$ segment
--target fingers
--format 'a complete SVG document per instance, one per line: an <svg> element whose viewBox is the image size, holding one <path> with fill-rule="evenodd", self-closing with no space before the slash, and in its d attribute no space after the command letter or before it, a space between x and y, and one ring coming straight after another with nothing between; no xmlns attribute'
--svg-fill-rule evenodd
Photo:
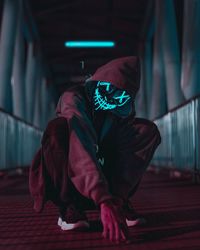
<svg viewBox="0 0 200 250"><path fill-rule="evenodd" d="M102 233L103 237L103 238L108 239L109 237L109 231L107 225L104 225L103 230L103 235Z"/></svg>
<svg viewBox="0 0 200 250"><path fill-rule="evenodd" d="M128 227L127 227L125 219L123 215L118 207L112 206L108 204L104 203L102 203L101 206L101 219L103 226L103 231L102 236L105 238L109 239L110 241L114 241L118 242L127 240L129 238L129 234Z"/></svg>
<svg viewBox="0 0 200 250"><path fill-rule="evenodd" d="M103 238L108 239L113 242L119 243L120 242L127 240L129 236L126 226L122 223L118 224L120 223L115 222L113 225L112 223L108 225L109 224L104 225L103 233L102 234Z"/></svg>
<svg viewBox="0 0 200 250"><path fill-rule="evenodd" d="M107 225L104 226L103 234L102 234L104 238L109 239L109 240L114 242L115 240L118 241L119 239L119 233L116 234L116 229L115 225L111 224ZM119 228L118 231L120 231Z"/></svg>
<svg viewBox="0 0 200 250"><path fill-rule="evenodd" d="M118 243L122 238L122 236L120 228L118 224L119 223L115 223L115 239Z"/></svg>
<svg viewBox="0 0 200 250"><path fill-rule="evenodd" d="M115 241L115 227L113 223L112 222L109 226L109 238L111 241Z"/></svg>
<svg viewBox="0 0 200 250"><path fill-rule="evenodd" d="M126 222L122 223L121 222L120 227L121 231L123 235L123 239L126 240L130 238L128 237L130 237L128 228L126 224Z"/></svg>
<svg viewBox="0 0 200 250"><path fill-rule="evenodd" d="M125 234L124 234L122 229L121 224L117 224L116 222L115 227L115 241L118 243L126 240Z"/></svg>

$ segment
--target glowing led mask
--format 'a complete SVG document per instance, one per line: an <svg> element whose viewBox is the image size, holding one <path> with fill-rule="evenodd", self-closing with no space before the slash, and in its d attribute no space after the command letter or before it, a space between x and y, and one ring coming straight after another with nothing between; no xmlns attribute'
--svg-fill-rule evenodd
<svg viewBox="0 0 200 250"><path fill-rule="evenodd" d="M100 110L98 109L107 110L112 110L118 107L120 107L127 103L130 98L131 98L129 94L125 91L117 88L110 83L108 82L103 82L99 81L97 84L94 95L94 98L95 110Z"/></svg>

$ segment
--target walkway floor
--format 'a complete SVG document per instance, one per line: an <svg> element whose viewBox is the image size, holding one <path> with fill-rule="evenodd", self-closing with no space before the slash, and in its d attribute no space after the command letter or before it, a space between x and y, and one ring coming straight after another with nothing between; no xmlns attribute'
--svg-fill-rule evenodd
<svg viewBox="0 0 200 250"><path fill-rule="evenodd" d="M200 250L200 187L193 184L188 180L180 180L170 179L164 175L158 175L148 172L143 179L142 183L133 200L136 210L146 218L147 224L143 226L134 227L130 229L132 240L130 244L117 245L113 244L106 240L102 239L100 229L95 220L98 216L97 211L92 211L88 212L88 216L92 221L93 227L93 231L85 232L63 232L56 226L57 218L57 212L54 206L49 203L42 214L37 214L32 211L32 202L28 190L28 180L27 175L0 177L0 250L68 250L72 249L77 250L87 250L91 249L100 250L112 249L116 250L121 249L126 250L130 249L143 250Z"/></svg>

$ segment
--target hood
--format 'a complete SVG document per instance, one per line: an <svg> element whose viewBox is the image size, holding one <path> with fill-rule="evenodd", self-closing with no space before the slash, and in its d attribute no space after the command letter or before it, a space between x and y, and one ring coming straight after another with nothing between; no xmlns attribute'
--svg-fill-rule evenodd
<svg viewBox="0 0 200 250"><path fill-rule="evenodd" d="M131 57L126 57L115 59L111 61L97 69L97 70L90 79L90 81L102 81L109 82L114 85L118 88L126 90L126 91L134 97L138 91L140 86L140 67L139 58L135 56L129 56Z"/></svg>

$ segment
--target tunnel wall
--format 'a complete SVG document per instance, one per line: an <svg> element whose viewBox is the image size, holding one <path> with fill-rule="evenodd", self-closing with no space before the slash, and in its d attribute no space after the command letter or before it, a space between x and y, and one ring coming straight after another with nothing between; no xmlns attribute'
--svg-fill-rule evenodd
<svg viewBox="0 0 200 250"><path fill-rule="evenodd" d="M165 167L182 170L190 170L194 172L200 171L200 96L190 101L183 106L172 111L160 118L155 120L155 124L156 123L161 133L162 141L156 152L152 161L152 164L160 168Z"/></svg>
<svg viewBox="0 0 200 250"><path fill-rule="evenodd" d="M42 135L42 131L4 112L0 110L0 166L0 170L13 168L20 167L25 167L30 165L34 155L40 144L40 140Z"/></svg>
<svg viewBox="0 0 200 250"><path fill-rule="evenodd" d="M5 0L0 3L0 170L29 166L35 153L39 146L42 133L47 124L55 115L55 90L52 83L52 78L39 44L40 40L35 21L32 14L29 1L17 0Z"/></svg>
<svg viewBox="0 0 200 250"><path fill-rule="evenodd" d="M146 33L146 37L142 40L141 59L141 87L136 102L136 108L137 116L147 118L154 120L161 116L166 114L173 109L178 107L196 96L200 94L200 36L199 28L200 20L200 1L192 0L186 0L182 1L176 0L167 0L163 1L155 0L153 2L152 20L148 22L148 28Z"/></svg>
<svg viewBox="0 0 200 250"><path fill-rule="evenodd" d="M18 117L31 124L38 127L42 130L45 128L49 120L55 116L56 92L53 82L53 78L40 46L40 39L36 24L32 14L29 1L19 0L5 0L0 5L0 108L6 112Z"/></svg>

